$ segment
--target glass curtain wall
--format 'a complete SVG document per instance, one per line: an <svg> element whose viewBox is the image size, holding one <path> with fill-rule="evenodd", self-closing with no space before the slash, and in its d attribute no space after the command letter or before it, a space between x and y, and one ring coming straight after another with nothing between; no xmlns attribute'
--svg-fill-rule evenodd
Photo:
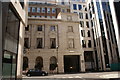
<svg viewBox="0 0 120 80"><path fill-rule="evenodd" d="M3 48L3 59L2 57L3 61L2 63L3 68L2 73L3 71L3 78L12 79L14 80L16 76L16 70L17 58L18 48L19 34L19 30L20 20L19 20L14 12L14 10L12 10L13 8L11 10L11 6L7 6L6 9L3 9L3 13L4 12L2 16L3 16L2 18L3 22L4 26L3 24L4 30L4 34L3 41L4 39ZM5 6L4 4L3 7ZM7 11L4 11L5 10Z"/></svg>
<svg viewBox="0 0 120 80"><path fill-rule="evenodd" d="M103 46L103 50L106 55L104 55L105 59L105 61L106 67L110 67L108 66L109 64L108 53L106 41L105 32L103 23L103 19L100 6L100 2L98 1L96 1L96 3L98 14L99 21L101 32L102 42Z"/></svg>

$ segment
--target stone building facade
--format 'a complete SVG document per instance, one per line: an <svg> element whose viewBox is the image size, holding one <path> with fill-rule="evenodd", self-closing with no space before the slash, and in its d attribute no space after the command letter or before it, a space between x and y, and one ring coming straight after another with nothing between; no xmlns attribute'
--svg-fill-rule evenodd
<svg viewBox="0 0 120 80"><path fill-rule="evenodd" d="M91 24L92 20L91 18L92 16L92 12L91 14L88 6L88 5L86 1L82 1L83 0L79 1L71 1L70 4L70 9L71 13L75 13L78 14L79 19L78 19L80 23L80 35L81 41L80 41L82 45L82 48L84 52L85 63L85 67L86 71L89 71L96 70L96 59L94 47L93 35L92 30L92 22Z"/></svg>
<svg viewBox="0 0 120 80"><path fill-rule="evenodd" d="M55 73L59 73L76 72L84 72L85 70L84 56L81 43L80 42L80 35L79 31L80 29L79 24L78 15L73 13L59 13L57 19L47 19L35 18L29 17L28 22L29 28L26 29L25 36L25 42L26 52L24 55L24 65L27 65L27 67L24 67L24 69L29 68L37 68L48 71L50 73L53 69Z"/></svg>

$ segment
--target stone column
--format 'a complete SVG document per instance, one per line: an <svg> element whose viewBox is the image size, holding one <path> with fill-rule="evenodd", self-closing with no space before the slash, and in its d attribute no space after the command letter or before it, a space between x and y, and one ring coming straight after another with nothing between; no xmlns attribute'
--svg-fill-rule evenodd
<svg viewBox="0 0 120 80"><path fill-rule="evenodd" d="M29 69L33 69L35 66L35 62L36 58L35 57L31 58L33 57L28 57L29 61L28 63Z"/></svg>
<svg viewBox="0 0 120 80"><path fill-rule="evenodd" d="M20 26L19 35L19 40L18 49L18 53L17 66L17 78L22 78L22 72L23 58L23 52L24 42L23 38L24 40L24 27L22 22L20 22Z"/></svg>
<svg viewBox="0 0 120 80"><path fill-rule="evenodd" d="M48 72L50 71L49 68L50 65L49 60L51 58L47 57L47 54L46 56L43 60L43 70L44 70Z"/></svg>
<svg viewBox="0 0 120 80"><path fill-rule="evenodd" d="M85 72L85 62L84 57L84 53L82 53L80 57L81 70L81 72Z"/></svg>
<svg viewBox="0 0 120 80"><path fill-rule="evenodd" d="M63 59L64 61L63 56L65 55L61 55L63 54L58 52L58 57L59 55L58 60L58 73L64 73L64 62Z"/></svg>

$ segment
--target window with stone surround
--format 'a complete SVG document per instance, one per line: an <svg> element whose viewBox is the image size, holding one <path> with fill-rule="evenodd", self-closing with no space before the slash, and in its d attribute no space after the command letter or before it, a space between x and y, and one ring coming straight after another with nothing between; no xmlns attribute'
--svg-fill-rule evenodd
<svg viewBox="0 0 120 80"><path fill-rule="evenodd" d="M84 40L82 40L82 47L85 48L86 48L86 41Z"/></svg>
<svg viewBox="0 0 120 80"><path fill-rule="evenodd" d="M37 49L42 48L43 48L43 39L41 38L37 38Z"/></svg>
<svg viewBox="0 0 120 80"><path fill-rule="evenodd" d="M24 38L24 46L25 48L29 48L29 38Z"/></svg>
<svg viewBox="0 0 120 80"><path fill-rule="evenodd" d="M50 38L50 48L52 49L56 48L56 38Z"/></svg>
<svg viewBox="0 0 120 80"><path fill-rule="evenodd" d="M38 31L42 31L43 26L42 25L38 25L37 30Z"/></svg>
<svg viewBox="0 0 120 80"><path fill-rule="evenodd" d="M84 21L80 21L80 26L83 27L84 27Z"/></svg>
<svg viewBox="0 0 120 80"><path fill-rule="evenodd" d="M92 45L91 44L91 40L88 40L88 46L90 49Z"/></svg>
<svg viewBox="0 0 120 80"><path fill-rule="evenodd" d="M90 22L86 21L86 27L89 28L89 23Z"/></svg>
<svg viewBox="0 0 120 80"><path fill-rule="evenodd" d="M85 30L81 30L81 33L82 37L85 37Z"/></svg>
<svg viewBox="0 0 120 80"><path fill-rule="evenodd" d="M73 32L73 26L68 26L68 32Z"/></svg>
<svg viewBox="0 0 120 80"><path fill-rule="evenodd" d="M74 48L75 44L74 46L74 39L70 38L72 39L68 39L68 48Z"/></svg>
<svg viewBox="0 0 120 80"><path fill-rule="evenodd" d="M45 8L42 8L42 13L45 13Z"/></svg>
<svg viewBox="0 0 120 80"><path fill-rule="evenodd" d="M55 31L55 26L50 26L50 31Z"/></svg>
<svg viewBox="0 0 120 80"><path fill-rule="evenodd" d="M40 8L37 8L37 12L40 13Z"/></svg>
<svg viewBox="0 0 120 80"><path fill-rule="evenodd" d="M79 18L82 19L83 19L83 13L81 11L79 14Z"/></svg>
<svg viewBox="0 0 120 80"><path fill-rule="evenodd" d="M87 33L87 37L90 37L90 30L88 30Z"/></svg>
<svg viewBox="0 0 120 80"><path fill-rule="evenodd" d="M36 12L36 8L34 7L32 7L32 12Z"/></svg>
<svg viewBox="0 0 120 80"><path fill-rule="evenodd" d="M55 8L52 8L52 13L55 13L56 12Z"/></svg>
<svg viewBox="0 0 120 80"><path fill-rule="evenodd" d="M50 8L47 8L47 13L50 13Z"/></svg>

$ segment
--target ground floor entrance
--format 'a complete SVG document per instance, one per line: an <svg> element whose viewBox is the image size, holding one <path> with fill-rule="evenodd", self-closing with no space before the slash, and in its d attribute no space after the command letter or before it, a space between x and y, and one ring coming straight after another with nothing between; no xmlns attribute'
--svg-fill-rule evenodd
<svg viewBox="0 0 120 80"><path fill-rule="evenodd" d="M80 56L78 55L65 55L64 58L64 72L67 73L75 73L80 72Z"/></svg>

